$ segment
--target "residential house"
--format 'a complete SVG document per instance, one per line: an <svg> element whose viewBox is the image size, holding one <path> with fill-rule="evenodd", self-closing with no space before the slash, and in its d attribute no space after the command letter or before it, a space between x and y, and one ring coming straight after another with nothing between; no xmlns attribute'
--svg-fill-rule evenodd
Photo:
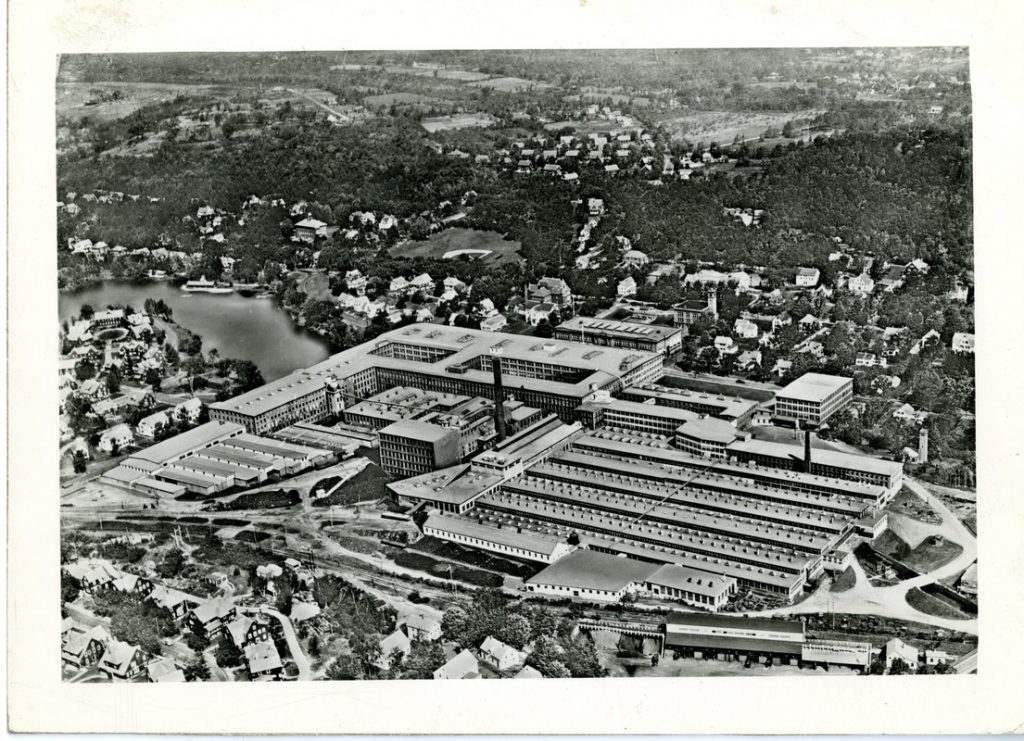
<svg viewBox="0 0 1024 741"><path fill-rule="evenodd" d="M173 409L174 418L179 422L190 424L195 424L199 419L201 415L203 407L203 402L199 399L194 397L176 405Z"/></svg>
<svg viewBox="0 0 1024 741"><path fill-rule="evenodd" d="M886 668L891 669L892 664L897 658L903 660L911 672L916 673L919 665L919 650L915 647L902 641L896 637L886 643L884 651Z"/></svg>
<svg viewBox="0 0 1024 741"><path fill-rule="evenodd" d="M262 616L253 617L243 614L238 614L234 619L227 623L225 627L227 634L238 648L242 649L251 644L272 640L270 621Z"/></svg>
<svg viewBox="0 0 1024 741"><path fill-rule="evenodd" d="M818 318L811 314L807 314L802 318L800 319L798 323L801 328L806 331L812 331L818 328L821 322Z"/></svg>
<svg viewBox="0 0 1024 741"><path fill-rule="evenodd" d="M432 677L436 680L461 679L480 679L480 668L477 658L466 648L434 672Z"/></svg>
<svg viewBox="0 0 1024 741"><path fill-rule="evenodd" d="M850 291L860 293L869 294L873 292L875 287L875 283L868 273L864 272L849 279L847 286Z"/></svg>
<svg viewBox="0 0 1024 741"><path fill-rule="evenodd" d="M762 361L762 352L759 350L749 350L741 353L737 359L737 368L744 370L748 370L760 365Z"/></svg>
<svg viewBox="0 0 1024 741"><path fill-rule="evenodd" d="M412 291L421 291L426 294L429 295L433 293L435 289L435 283L431 276L427 273L422 273L422 274L415 276L410 282L409 286Z"/></svg>
<svg viewBox="0 0 1024 741"><path fill-rule="evenodd" d="M82 382L79 389L79 395L92 402L108 398L110 394L106 384L94 378Z"/></svg>
<svg viewBox="0 0 1024 741"><path fill-rule="evenodd" d="M944 651L928 649L924 653L926 666L936 666L944 664L953 664L955 660L954 656Z"/></svg>
<svg viewBox="0 0 1024 741"><path fill-rule="evenodd" d="M175 620L181 620L200 604L187 593L161 585L156 585L146 598L164 608L169 610Z"/></svg>
<svg viewBox="0 0 1024 741"><path fill-rule="evenodd" d="M441 624L440 620L426 615L415 614L407 617L403 624L406 634L412 641L429 641L440 640L442 633Z"/></svg>
<svg viewBox="0 0 1024 741"><path fill-rule="evenodd" d="M744 339L754 339L758 337L759 329L756 323L744 318L738 318L735 322L733 328L733 334Z"/></svg>
<svg viewBox="0 0 1024 741"><path fill-rule="evenodd" d="M64 565L63 570L78 581L81 585L83 590L90 593L110 588L113 582L120 573L105 561L92 561L83 559L76 562Z"/></svg>
<svg viewBox="0 0 1024 741"><path fill-rule="evenodd" d="M635 280L632 276L628 276L619 282L617 288L617 294L619 298L624 298L636 295L638 288Z"/></svg>
<svg viewBox="0 0 1024 741"><path fill-rule="evenodd" d="M714 341L714 346L720 355L734 354L738 352L738 348L735 344L732 337L728 336L717 336Z"/></svg>
<svg viewBox="0 0 1024 741"><path fill-rule="evenodd" d="M245 657L251 679L261 681L276 680L283 672L283 663L279 653L274 643L270 640L247 645L244 650Z"/></svg>
<svg viewBox="0 0 1024 741"><path fill-rule="evenodd" d="M554 305L547 303L544 303L532 306L527 309L525 315L527 322L532 326L537 326L542 320L551 321L551 316L555 311Z"/></svg>
<svg viewBox="0 0 1024 741"><path fill-rule="evenodd" d="M789 312L783 312L772 319L772 330L776 331L785 326L791 325L793 320Z"/></svg>
<svg viewBox="0 0 1024 741"><path fill-rule="evenodd" d="M940 335L938 331L934 329L931 329L918 340L914 344L909 350L909 354L913 355L917 355L931 343L940 339Z"/></svg>
<svg viewBox="0 0 1024 741"><path fill-rule="evenodd" d="M62 649L61 653L62 661L65 665L79 669L97 664L105 652L107 643L112 639L105 629L100 625L88 627L69 618L70 622L69 627L62 626Z"/></svg>
<svg viewBox="0 0 1024 741"><path fill-rule="evenodd" d="M867 352L857 352L855 359L855 365L862 367L874 367L878 366L887 368L888 362L884 357L878 357L875 353Z"/></svg>
<svg viewBox="0 0 1024 741"><path fill-rule="evenodd" d="M101 433L97 447L101 450L108 453L113 453L115 449L122 452L134 444L134 436L129 426L124 424L120 424Z"/></svg>
<svg viewBox="0 0 1024 741"><path fill-rule="evenodd" d="M139 435L148 438L155 438L160 431L167 428L171 422L167 412L161 411L142 418L136 426L136 430Z"/></svg>
<svg viewBox="0 0 1024 741"><path fill-rule="evenodd" d="M622 259L623 265L628 268L642 268L650 262L650 258L643 252L636 250L628 250L623 254Z"/></svg>
<svg viewBox="0 0 1024 741"><path fill-rule="evenodd" d="M543 678L543 674L533 667L526 665L515 674L513 678L516 679L530 679Z"/></svg>
<svg viewBox="0 0 1024 741"><path fill-rule="evenodd" d="M356 295L364 295L367 283L367 279L358 269L348 270L345 276L346 288Z"/></svg>
<svg viewBox="0 0 1024 741"><path fill-rule="evenodd" d="M507 325L507 318L502 314L494 314L494 315L483 318L480 323L480 329L486 331L491 331L495 332L500 331Z"/></svg>
<svg viewBox="0 0 1024 741"><path fill-rule="evenodd" d="M404 292L409 289L409 281L403 276L397 276L390 281L389 288L389 292L395 293L400 292Z"/></svg>
<svg viewBox="0 0 1024 741"><path fill-rule="evenodd" d="M154 588L153 582L147 578L127 572L119 571L111 584L112 589L125 594L132 594L141 596L145 596L152 592Z"/></svg>
<svg viewBox="0 0 1024 741"><path fill-rule="evenodd" d="M571 305L572 301L572 295L569 286L561 278L543 277L535 284L531 283L527 285L526 300L527 304L549 303L559 307Z"/></svg>
<svg viewBox="0 0 1024 741"><path fill-rule="evenodd" d="M166 657L161 657L150 662L146 667L147 674L150 682L155 683L168 683L185 682L186 678L183 670L173 659Z"/></svg>
<svg viewBox="0 0 1024 741"><path fill-rule="evenodd" d="M317 237L326 234L327 224L314 218L305 218L294 225L292 238L293 240L311 244L315 242Z"/></svg>
<svg viewBox="0 0 1024 741"><path fill-rule="evenodd" d="M231 598L211 598L197 606L188 617L188 626L192 631L201 635L206 635L211 641L217 639L225 632L227 624L233 620L237 613L236 608Z"/></svg>
<svg viewBox="0 0 1024 741"><path fill-rule="evenodd" d="M953 287L946 295L948 299L959 302L967 302L969 295L969 287L957 279Z"/></svg>
<svg viewBox="0 0 1024 741"><path fill-rule="evenodd" d="M400 662L410 653L412 643L409 637L398 628L380 641L380 655L374 664L381 670L386 671L391 667L393 655L396 651L401 654Z"/></svg>
<svg viewBox="0 0 1024 741"><path fill-rule="evenodd" d="M958 353L965 353L974 354L975 350L975 335L972 333L958 332L953 334L951 345L953 352Z"/></svg>
<svg viewBox="0 0 1024 741"><path fill-rule="evenodd" d="M506 671L516 666L522 665L526 659L526 654L488 635L481 646L480 651L481 658L501 671Z"/></svg>
<svg viewBox="0 0 1024 741"><path fill-rule="evenodd" d="M108 675L111 679L130 680L142 674L146 665L146 656L139 647L131 644L113 639L111 639L106 643L106 648L97 666L98 669Z"/></svg>

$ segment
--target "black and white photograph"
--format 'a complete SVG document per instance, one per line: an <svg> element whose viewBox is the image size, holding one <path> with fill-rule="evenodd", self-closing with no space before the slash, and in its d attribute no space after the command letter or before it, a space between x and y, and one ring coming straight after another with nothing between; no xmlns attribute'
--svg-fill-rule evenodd
<svg viewBox="0 0 1024 741"><path fill-rule="evenodd" d="M971 91L968 50L956 47L62 55L56 81L60 419L62 669L67 682L271 681L931 674L975 672L977 644Z"/></svg>
<svg viewBox="0 0 1024 741"><path fill-rule="evenodd" d="M992 135L992 91L1017 101L1019 88L992 75L993 51L975 33L953 34L783 33L795 6L757 8L776 31L702 37L677 9L670 17L679 33L613 35L618 15L575 0L550 17L544 37L455 34L439 14L418 38L413 16L396 16L394 38L357 4L335 44L309 15L310 39L291 27L277 43L264 4L241 16L232 43L209 43L218 7L194 44L179 32L198 19L151 20L132 4L100 0L52 22L57 51L33 71L36 139L7 138L19 161L8 182L11 244L8 354L10 513L9 681L22 680L12 728L30 730L243 733L386 732L761 733L1014 730L1005 696L1020 658L1004 624L1019 606L1019 476L999 467L1017 461L1012 358L998 358L1019 341L1011 276L1021 274L1006 209L1014 137ZM559 20L576 14L601 32L574 36ZM47 718L44 679L61 711ZM110 24L112 43L88 41ZM354 46L358 28L377 29Z"/></svg>

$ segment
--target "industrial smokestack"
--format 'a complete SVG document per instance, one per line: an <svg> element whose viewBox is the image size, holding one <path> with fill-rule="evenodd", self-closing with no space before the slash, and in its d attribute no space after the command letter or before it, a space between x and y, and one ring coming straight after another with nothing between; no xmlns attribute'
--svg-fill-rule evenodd
<svg viewBox="0 0 1024 741"><path fill-rule="evenodd" d="M811 455L811 432L809 428L805 428L804 433L804 471L810 473L812 460Z"/></svg>
<svg viewBox="0 0 1024 741"><path fill-rule="evenodd" d="M500 349L494 349L492 352L492 366L494 382L494 424L498 444L506 438L506 428L504 414L504 397L501 366Z"/></svg>

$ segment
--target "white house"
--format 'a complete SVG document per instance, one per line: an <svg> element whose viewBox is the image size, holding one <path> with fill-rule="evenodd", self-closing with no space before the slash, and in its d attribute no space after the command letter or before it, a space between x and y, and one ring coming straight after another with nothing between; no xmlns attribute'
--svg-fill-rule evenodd
<svg viewBox="0 0 1024 741"><path fill-rule="evenodd" d="M174 414L177 420L193 424L198 421L203 407L203 402L199 399L194 397L178 404L174 408Z"/></svg>
<svg viewBox="0 0 1024 741"><path fill-rule="evenodd" d="M722 355L737 353L738 349L731 336L717 336L714 341L714 348Z"/></svg>
<svg viewBox="0 0 1024 741"><path fill-rule="evenodd" d="M915 647L902 641L897 638L892 638L885 646L885 658L886 668L890 669L894 661L898 658L903 660L911 671L916 673L919 665L919 650Z"/></svg>
<svg viewBox="0 0 1024 741"><path fill-rule="evenodd" d="M406 633L411 640L418 641L430 641L439 640L442 635L441 623L438 619L423 615L415 614L407 617L403 625Z"/></svg>
<svg viewBox="0 0 1024 741"><path fill-rule="evenodd" d="M873 292L875 285L874 280L865 272L853 277L848 281L847 286L850 291L861 293L869 294Z"/></svg>
<svg viewBox="0 0 1024 741"><path fill-rule="evenodd" d="M136 430L139 435L144 437L151 438L155 437L160 428L164 428L170 424L170 420L166 411L160 411L142 418L136 426Z"/></svg>
<svg viewBox="0 0 1024 741"><path fill-rule="evenodd" d="M97 447L105 452L111 453L116 446L121 452L134 443L134 437L130 428L126 424L122 424L106 430L101 434Z"/></svg>
<svg viewBox="0 0 1024 741"><path fill-rule="evenodd" d="M542 303L531 307L526 312L526 319L532 326L536 326L543 320L550 320L551 315L555 309L554 305L550 303Z"/></svg>
<svg viewBox="0 0 1024 741"><path fill-rule="evenodd" d="M507 320L505 316L501 314L494 314L481 320L480 326L481 330L494 332L502 330L507 324Z"/></svg>
<svg viewBox="0 0 1024 741"><path fill-rule="evenodd" d="M375 663L378 668L385 671L391 667L392 656L397 650L403 657L408 656L411 650L411 639L400 630L396 630L384 638L380 642L380 655Z"/></svg>
<svg viewBox="0 0 1024 741"><path fill-rule="evenodd" d="M820 271L816 268L810 268L800 267L797 272L795 279L796 285L802 287L812 287L816 285L820 278Z"/></svg>
<svg viewBox="0 0 1024 741"><path fill-rule="evenodd" d="M973 354L975 351L975 335L971 333L958 332L953 334L951 346L953 351L957 353L968 353Z"/></svg>
<svg viewBox="0 0 1024 741"><path fill-rule="evenodd" d="M498 669L504 671L523 664L527 656L522 652L488 635L481 646L480 651L481 658Z"/></svg>
<svg viewBox="0 0 1024 741"><path fill-rule="evenodd" d="M628 276L617 284L617 295L621 298L633 296L637 294L637 285L635 280L632 276Z"/></svg>
<svg viewBox="0 0 1024 741"><path fill-rule="evenodd" d="M466 648L434 672L432 677L436 680L457 679L480 679L480 668L477 658Z"/></svg>
<svg viewBox="0 0 1024 741"><path fill-rule="evenodd" d="M389 291L394 292L406 291L409 287L409 281L403 276L397 276L391 280L389 287Z"/></svg>
<svg viewBox="0 0 1024 741"><path fill-rule="evenodd" d="M734 322L733 333L738 337L746 339L754 339L758 337L759 329L756 323L744 318L739 318Z"/></svg>

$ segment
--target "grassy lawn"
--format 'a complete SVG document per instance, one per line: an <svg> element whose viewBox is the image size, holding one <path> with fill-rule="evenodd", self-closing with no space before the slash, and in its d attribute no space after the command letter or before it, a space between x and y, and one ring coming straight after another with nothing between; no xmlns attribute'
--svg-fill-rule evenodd
<svg viewBox="0 0 1024 741"><path fill-rule="evenodd" d="M289 507L300 503L301 499L297 490L286 491L280 490L244 494L231 501L224 504L224 509L233 510Z"/></svg>
<svg viewBox="0 0 1024 741"><path fill-rule="evenodd" d="M961 554L963 549L958 543L933 536L928 536L905 557L901 559L906 565L922 573L926 573L948 563Z"/></svg>
<svg viewBox="0 0 1024 741"><path fill-rule="evenodd" d="M890 529L888 529L879 536L872 545L875 551L902 561L911 551L910 547L906 542Z"/></svg>
<svg viewBox="0 0 1024 741"><path fill-rule="evenodd" d="M377 500L387 495L386 483L388 477L377 464L371 463L329 496L314 501L312 505L321 507L337 505L350 505L360 502ZM313 490L321 487L319 483ZM334 482L327 480L332 486Z"/></svg>
<svg viewBox="0 0 1024 741"><path fill-rule="evenodd" d="M893 499L889 506L890 511L896 512L919 521L931 524L937 524L942 521L938 514L923 500L904 485Z"/></svg>
<svg viewBox="0 0 1024 741"><path fill-rule="evenodd" d="M919 611L933 616L951 619L972 619L976 616L964 611L955 603L937 596L926 593L916 588L909 591L906 598L907 603Z"/></svg>
<svg viewBox="0 0 1024 741"><path fill-rule="evenodd" d="M458 250L488 250L492 253L480 258L491 264L514 262L520 259L518 252L520 246L519 242L506 240L503 235L493 231L485 231L462 228L451 228L435 233L425 240L405 242L391 248L390 253L392 257L404 257L413 258L420 257L440 259L448 252Z"/></svg>
<svg viewBox="0 0 1024 741"><path fill-rule="evenodd" d="M659 382L661 385L735 397L761 402L770 400L775 397L773 392L761 389L749 388L724 382L720 383L694 378L683 378L665 375Z"/></svg>
<svg viewBox="0 0 1024 741"><path fill-rule="evenodd" d="M848 567L846 570L834 578L830 587L830 592L836 593L846 591L852 588L856 583L856 574L852 567Z"/></svg>
<svg viewBox="0 0 1024 741"><path fill-rule="evenodd" d="M408 550L418 552L491 570L510 574L525 579L529 578L539 572L539 567L529 563L506 558L480 550L466 547L450 542L431 537L424 537Z"/></svg>

